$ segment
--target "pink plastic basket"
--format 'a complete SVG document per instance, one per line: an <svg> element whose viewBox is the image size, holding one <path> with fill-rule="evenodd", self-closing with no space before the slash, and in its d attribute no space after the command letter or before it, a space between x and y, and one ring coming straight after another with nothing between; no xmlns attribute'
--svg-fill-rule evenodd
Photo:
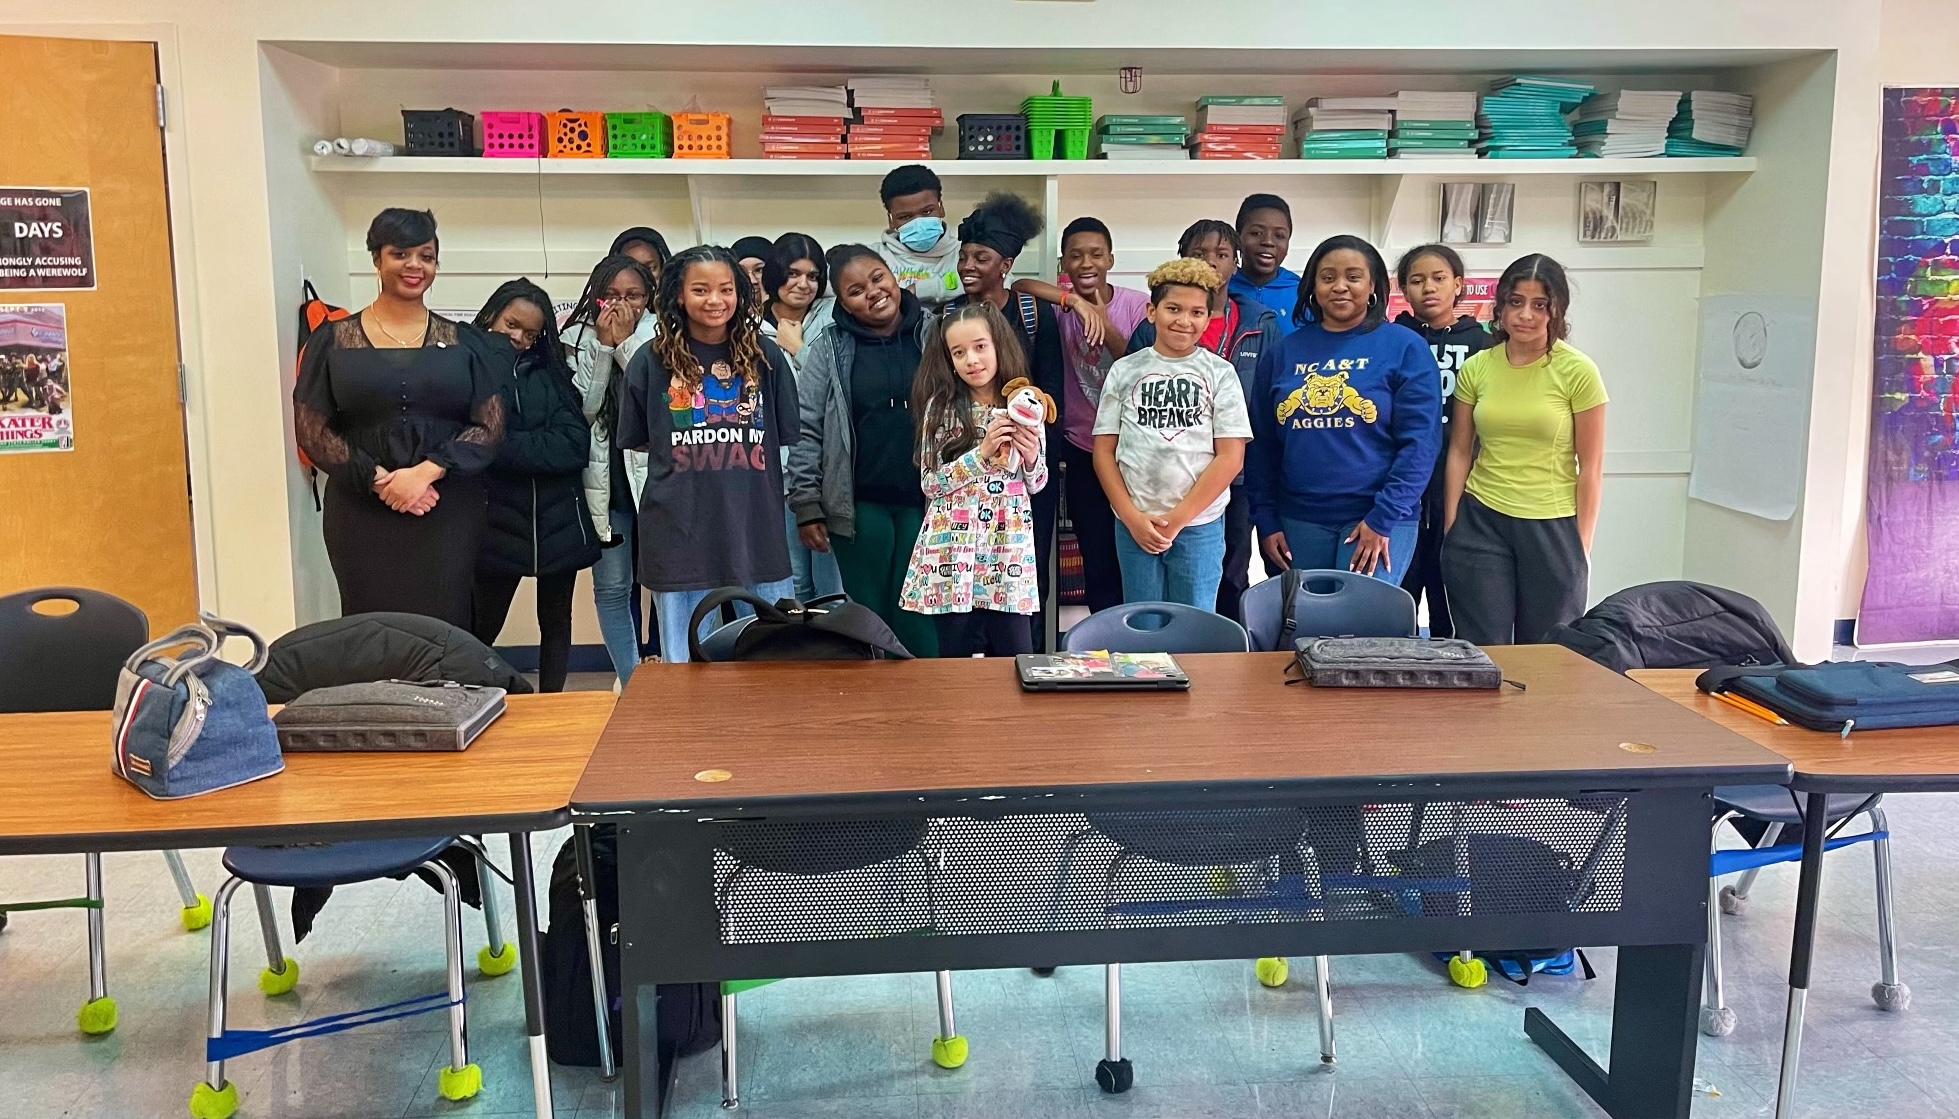
<svg viewBox="0 0 1959 1119"><path fill-rule="evenodd" d="M543 153L543 113L512 111L487 111L481 114L483 129L483 156L509 158L540 158Z"/></svg>

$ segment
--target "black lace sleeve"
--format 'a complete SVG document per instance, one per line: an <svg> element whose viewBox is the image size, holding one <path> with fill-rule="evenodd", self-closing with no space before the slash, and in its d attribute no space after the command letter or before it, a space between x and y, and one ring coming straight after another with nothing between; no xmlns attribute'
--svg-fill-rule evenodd
<svg viewBox="0 0 1959 1119"><path fill-rule="evenodd" d="M350 444L334 426L340 415L330 381L329 356L335 346L335 323L325 323L306 340L293 394L295 440L300 451L315 468L363 493L371 488L377 463L371 456Z"/></svg>
<svg viewBox="0 0 1959 1119"><path fill-rule="evenodd" d="M505 414L500 384L509 377L508 365L514 360L514 351L498 338L494 346L488 344L466 327L457 332L468 356L471 381L471 422L449 440L429 453L428 458L444 468L448 474L470 475L480 473L491 465L504 438ZM507 368L497 368L499 360Z"/></svg>

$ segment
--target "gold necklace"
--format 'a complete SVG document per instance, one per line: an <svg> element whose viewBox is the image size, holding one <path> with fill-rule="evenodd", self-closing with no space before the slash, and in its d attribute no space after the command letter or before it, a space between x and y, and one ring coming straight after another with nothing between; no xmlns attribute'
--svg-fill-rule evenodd
<svg viewBox="0 0 1959 1119"><path fill-rule="evenodd" d="M422 328L415 336L413 341L404 340L390 331L382 320L377 315L373 320L375 325L383 334L402 348L411 348L420 344L425 337L428 326L428 322L425 316Z"/></svg>

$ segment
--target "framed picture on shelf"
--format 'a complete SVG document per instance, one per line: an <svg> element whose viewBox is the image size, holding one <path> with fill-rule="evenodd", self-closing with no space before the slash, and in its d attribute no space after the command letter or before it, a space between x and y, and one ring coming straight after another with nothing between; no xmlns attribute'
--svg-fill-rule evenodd
<svg viewBox="0 0 1959 1119"><path fill-rule="evenodd" d="M1642 243L1652 241L1657 198L1657 181L1586 181L1579 184L1577 239L1582 243Z"/></svg>

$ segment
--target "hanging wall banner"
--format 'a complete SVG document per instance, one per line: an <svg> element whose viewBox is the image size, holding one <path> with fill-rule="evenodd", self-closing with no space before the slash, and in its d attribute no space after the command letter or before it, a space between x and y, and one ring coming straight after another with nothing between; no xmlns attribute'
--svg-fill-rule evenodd
<svg viewBox="0 0 1959 1119"><path fill-rule="evenodd" d="M1959 103L1959 88L1894 88L1885 90L1877 238L1874 378L1867 481L1868 568L1856 630L1859 645L1959 639L1959 241Z"/></svg>
<svg viewBox="0 0 1959 1119"><path fill-rule="evenodd" d="M88 190L84 188L61 188L0 186L0 290L95 290L96 284Z"/></svg>
<svg viewBox="0 0 1959 1119"><path fill-rule="evenodd" d="M24 451L65 451L73 449L72 415L69 408L70 373L63 304L0 305L0 453Z"/></svg>

